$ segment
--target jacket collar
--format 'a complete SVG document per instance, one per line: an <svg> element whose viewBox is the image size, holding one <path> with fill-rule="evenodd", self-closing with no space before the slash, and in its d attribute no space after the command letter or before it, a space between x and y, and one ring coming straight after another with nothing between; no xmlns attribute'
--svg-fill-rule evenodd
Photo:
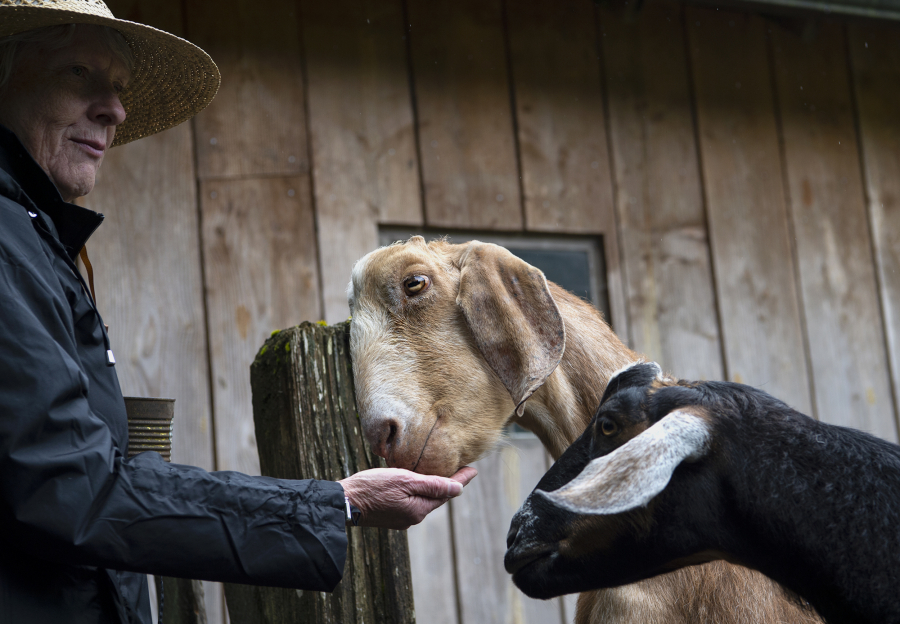
<svg viewBox="0 0 900 624"><path fill-rule="evenodd" d="M56 230L55 234L73 260L88 239L104 220L104 215L77 205L65 202L47 174L34 160L13 132L0 124L0 194L27 207L32 206L46 215Z"/></svg>

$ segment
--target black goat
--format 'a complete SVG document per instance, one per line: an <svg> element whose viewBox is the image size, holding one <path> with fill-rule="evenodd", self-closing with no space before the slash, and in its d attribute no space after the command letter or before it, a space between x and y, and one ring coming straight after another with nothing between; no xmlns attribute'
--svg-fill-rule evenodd
<svg viewBox="0 0 900 624"><path fill-rule="evenodd" d="M757 569L809 601L828 623L900 623L900 447L856 430L821 423L798 412L758 389L727 382L684 382L665 379L656 363L639 363L611 378L602 403L587 430L557 461L513 518L504 565L518 587L530 596L540 598L625 584L697 563L720 559Z"/></svg>

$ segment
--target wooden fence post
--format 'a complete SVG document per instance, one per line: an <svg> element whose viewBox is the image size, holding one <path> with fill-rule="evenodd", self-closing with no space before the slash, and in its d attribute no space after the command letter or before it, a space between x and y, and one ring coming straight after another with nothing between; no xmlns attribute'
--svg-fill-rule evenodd
<svg viewBox="0 0 900 624"><path fill-rule="evenodd" d="M364 439L357 414L349 349L349 321L335 326L320 326L309 323L273 334L260 350L251 368L252 403L261 470L264 475L282 478L337 480L364 469L383 466L383 460L372 453ZM414 624L415 618L406 532L357 527L348 530L348 556L343 579L332 594L327 593L226 584L225 593L232 624L356 623Z"/></svg>
<svg viewBox="0 0 900 624"><path fill-rule="evenodd" d="M204 603L204 594L202 582L197 580L156 576L155 580L157 596L164 595L163 614L163 624L207 624L208 621Z"/></svg>

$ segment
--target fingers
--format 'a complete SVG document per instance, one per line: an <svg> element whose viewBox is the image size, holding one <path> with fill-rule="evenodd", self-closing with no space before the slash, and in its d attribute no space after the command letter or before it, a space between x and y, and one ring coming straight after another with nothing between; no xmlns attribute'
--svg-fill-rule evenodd
<svg viewBox="0 0 900 624"><path fill-rule="evenodd" d="M438 499L442 500L458 496L462 493L463 485L458 481L449 478L433 476L419 475L411 472L410 481L406 489L410 495L432 499Z"/></svg>
<svg viewBox="0 0 900 624"><path fill-rule="evenodd" d="M456 497L462 493L463 487L469 483L477 474L477 470L468 466L462 468L449 478L415 474L415 479L410 485L410 494L423 497L444 499Z"/></svg>
<svg viewBox="0 0 900 624"><path fill-rule="evenodd" d="M453 475L449 478L459 482L465 487L478 473L475 468L469 466L465 466L461 468Z"/></svg>

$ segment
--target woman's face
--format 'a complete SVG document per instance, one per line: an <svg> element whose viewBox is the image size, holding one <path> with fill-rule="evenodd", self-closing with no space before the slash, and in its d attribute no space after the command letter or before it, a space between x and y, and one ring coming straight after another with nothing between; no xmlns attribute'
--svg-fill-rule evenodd
<svg viewBox="0 0 900 624"><path fill-rule="evenodd" d="M114 138L115 128L125 120L126 114L118 95L130 78L127 68L97 37L97 26L79 25L70 45L58 50L50 50L37 44L24 44L17 55L17 61L7 87L0 97L0 122L12 130L37 162L48 174L66 202L91 192L97 171Z"/></svg>

